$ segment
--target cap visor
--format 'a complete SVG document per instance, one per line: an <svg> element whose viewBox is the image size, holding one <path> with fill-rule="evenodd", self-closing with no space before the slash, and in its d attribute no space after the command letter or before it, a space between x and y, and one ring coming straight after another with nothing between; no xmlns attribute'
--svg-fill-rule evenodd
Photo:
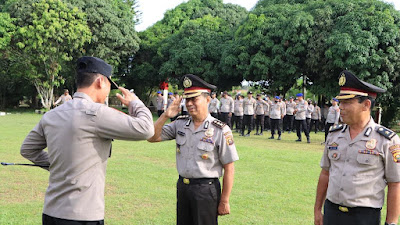
<svg viewBox="0 0 400 225"><path fill-rule="evenodd" d="M191 93L183 93L183 98L185 98L183 99L196 97L202 94L203 93L205 92L193 92Z"/></svg>
<svg viewBox="0 0 400 225"><path fill-rule="evenodd" d="M334 97L339 100L343 100L350 99L357 97L357 95L341 95Z"/></svg>
<svg viewBox="0 0 400 225"><path fill-rule="evenodd" d="M117 84L108 77L107 77L111 84L111 89L118 89L119 87Z"/></svg>

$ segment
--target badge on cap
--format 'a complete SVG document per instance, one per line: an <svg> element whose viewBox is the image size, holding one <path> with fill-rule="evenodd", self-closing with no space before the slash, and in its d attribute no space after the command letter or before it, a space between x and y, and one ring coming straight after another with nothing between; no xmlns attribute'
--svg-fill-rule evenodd
<svg viewBox="0 0 400 225"><path fill-rule="evenodd" d="M189 79L191 78L185 77L183 81L183 84L184 88L190 88L192 85L192 81Z"/></svg>
<svg viewBox="0 0 400 225"><path fill-rule="evenodd" d="M208 137L212 137L214 134L214 128L210 128L205 131L205 136Z"/></svg>
<svg viewBox="0 0 400 225"><path fill-rule="evenodd" d="M372 139L366 142L366 148L370 150L371 150L375 149L377 142L377 140L376 139Z"/></svg>
<svg viewBox="0 0 400 225"><path fill-rule="evenodd" d="M339 86L344 86L346 82L346 78L344 73L342 73L339 79Z"/></svg>

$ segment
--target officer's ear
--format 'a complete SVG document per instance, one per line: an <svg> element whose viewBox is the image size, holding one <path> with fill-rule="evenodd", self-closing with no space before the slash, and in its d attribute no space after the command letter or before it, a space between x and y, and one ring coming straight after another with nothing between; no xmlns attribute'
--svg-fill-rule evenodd
<svg viewBox="0 0 400 225"><path fill-rule="evenodd" d="M363 111L369 111L371 108L371 104L372 104L371 100L367 99L362 102L363 106Z"/></svg>

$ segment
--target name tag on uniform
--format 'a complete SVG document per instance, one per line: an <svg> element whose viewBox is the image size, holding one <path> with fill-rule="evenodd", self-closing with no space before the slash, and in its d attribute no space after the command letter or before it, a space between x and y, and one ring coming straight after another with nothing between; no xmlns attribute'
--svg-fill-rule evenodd
<svg viewBox="0 0 400 225"><path fill-rule="evenodd" d="M331 150L337 150L338 148L338 144L334 142L335 143L333 143L329 145L328 144L328 149Z"/></svg>
<svg viewBox="0 0 400 225"><path fill-rule="evenodd" d="M185 136L185 133L181 131L176 132L179 134L177 135L184 136Z"/></svg>

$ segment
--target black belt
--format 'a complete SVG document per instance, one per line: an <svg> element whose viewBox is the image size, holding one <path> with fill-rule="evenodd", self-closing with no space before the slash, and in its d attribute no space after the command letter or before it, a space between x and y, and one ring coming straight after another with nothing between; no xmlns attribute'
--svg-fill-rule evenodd
<svg viewBox="0 0 400 225"><path fill-rule="evenodd" d="M180 175L178 181L188 185L191 184L212 184L219 180L217 179L219 178L185 178L181 176Z"/></svg>
<svg viewBox="0 0 400 225"><path fill-rule="evenodd" d="M364 213L372 210L373 211L380 211L381 209L381 208L363 207L350 207L344 206L334 203L327 199L326 198L326 203L333 209L340 211L344 213L359 213L364 212Z"/></svg>

